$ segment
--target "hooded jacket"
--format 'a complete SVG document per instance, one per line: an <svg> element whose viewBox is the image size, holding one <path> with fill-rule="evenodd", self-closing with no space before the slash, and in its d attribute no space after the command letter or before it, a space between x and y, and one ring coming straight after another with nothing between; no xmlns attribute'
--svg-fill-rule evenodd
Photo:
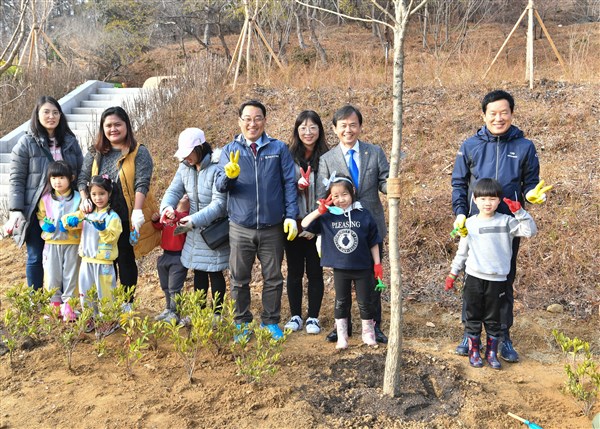
<svg viewBox="0 0 600 429"><path fill-rule="evenodd" d="M503 196L512 200L517 199L524 206L524 195L539 183L539 162L536 150L533 142L525 138L523 132L512 124L507 133L501 136L492 135L484 125L475 135L463 142L457 154L452 177L452 207L455 215L463 214L468 217L479 212L472 198L472 188L477 181L482 178L495 178L503 187ZM496 212L513 216L508 207L502 200Z"/></svg>
<svg viewBox="0 0 600 429"><path fill-rule="evenodd" d="M37 221L33 214L37 207L47 182L47 170L52 157L47 139L43 137L36 137L28 133L21 137L11 152L10 171L9 210L22 212L26 220L26 224L20 236L14 236L15 240L19 246L23 244L31 221ZM77 179L83 162L83 155L77 139L68 133L60 146L63 159L72 169Z"/></svg>
<svg viewBox="0 0 600 429"><path fill-rule="evenodd" d="M216 149L211 155L207 154L200 163L200 169L182 162L179 167L161 202L160 210L161 214L167 206L176 207L180 199L187 193L190 204L190 215L195 229L187 233L181 256L181 262L184 267L209 272L221 271L228 267L230 251L229 244L225 244L217 249L210 249L202 237L201 231L214 221L226 215L227 196L216 189L215 182L220 151Z"/></svg>

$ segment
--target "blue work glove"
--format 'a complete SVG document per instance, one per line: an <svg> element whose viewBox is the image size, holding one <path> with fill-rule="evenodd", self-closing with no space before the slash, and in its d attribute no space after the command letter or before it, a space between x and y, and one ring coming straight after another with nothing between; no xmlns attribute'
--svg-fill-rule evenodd
<svg viewBox="0 0 600 429"><path fill-rule="evenodd" d="M66 220L67 222L67 226L74 228L78 226L79 222L79 218L76 216L68 216Z"/></svg>
<svg viewBox="0 0 600 429"><path fill-rule="evenodd" d="M131 246L134 246L138 244L139 238L139 232L135 228L131 230L129 237L129 242Z"/></svg>
<svg viewBox="0 0 600 429"><path fill-rule="evenodd" d="M56 229L56 228L54 225L52 220L46 217L45 217L41 226L42 231L49 233L54 233Z"/></svg>
<svg viewBox="0 0 600 429"><path fill-rule="evenodd" d="M103 220L98 220L89 222L99 231L104 231L106 228L106 222Z"/></svg>

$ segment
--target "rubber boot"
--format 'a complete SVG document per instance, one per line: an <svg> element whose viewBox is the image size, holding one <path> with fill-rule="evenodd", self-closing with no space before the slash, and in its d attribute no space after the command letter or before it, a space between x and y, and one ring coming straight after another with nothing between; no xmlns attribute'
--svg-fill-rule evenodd
<svg viewBox="0 0 600 429"><path fill-rule="evenodd" d="M505 329L504 333L504 337L500 349L500 357L504 360L508 362L514 363L519 361L519 356L517 352L514 348L510 336L509 331Z"/></svg>
<svg viewBox="0 0 600 429"><path fill-rule="evenodd" d="M480 354L480 335L473 335L467 334L469 345L469 361L471 366L477 368L481 368L483 365L483 361Z"/></svg>
<svg viewBox="0 0 600 429"><path fill-rule="evenodd" d="M486 360L492 369L497 369L497 370L501 369L501 364L498 359L498 353L499 337L489 336L487 337L486 352L485 354Z"/></svg>
<svg viewBox="0 0 600 429"><path fill-rule="evenodd" d="M463 338L455 350L455 354L462 356L468 356L469 345L467 336L468 335L464 334Z"/></svg>
<svg viewBox="0 0 600 429"><path fill-rule="evenodd" d="M337 329L335 325L333 329L326 337L326 341L331 342L337 342L338 337L337 336ZM347 333L350 338L352 335L352 327L351 316L349 316L348 319L348 326Z"/></svg>
<svg viewBox="0 0 600 429"><path fill-rule="evenodd" d="M336 349L344 349L348 348L348 332L347 334L348 326L348 321L345 317L344 319L335 319L337 332L337 338Z"/></svg>
<svg viewBox="0 0 600 429"><path fill-rule="evenodd" d="M377 344L375 336L374 327L374 321L371 319L367 320L362 320L362 338L363 342L369 346L374 346Z"/></svg>

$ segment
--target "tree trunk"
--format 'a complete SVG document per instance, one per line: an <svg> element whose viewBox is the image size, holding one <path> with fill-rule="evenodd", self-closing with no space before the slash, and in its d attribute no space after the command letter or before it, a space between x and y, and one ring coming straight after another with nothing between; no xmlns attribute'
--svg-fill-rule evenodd
<svg viewBox="0 0 600 429"><path fill-rule="evenodd" d="M315 47L315 48L319 54L322 64L325 65L327 64L327 57L325 49L321 45L317 36L314 24L314 16L316 13L316 9L313 9L313 13L311 17L309 8L307 11L307 19L309 30L310 37L311 41Z"/></svg>
<svg viewBox="0 0 600 429"><path fill-rule="evenodd" d="M399 240L400 199L398 194L399 186L393 186L397 190L390 193L390 184L398 183L399 167L402 142L403 96L404 40L408 22L408 12L405 7L402 0L395 0L394 57L393 102L393 134L388 187L389 237L390 248L389 252L390 268L390 303L391 307L389 339L384 376L383 393L390 396L400 396L400 376L402 341L402 305L401 274Z"/></svg>
<svg viewBox="0 0 600 429"><path fill-rule="evenodd" d="M294 7L294 11L296 26L296 31L299 45L300 49L306 49L307 47L304 41L303 34L302 35L301 21L300 16L297 9L295 8Z"/></svg>

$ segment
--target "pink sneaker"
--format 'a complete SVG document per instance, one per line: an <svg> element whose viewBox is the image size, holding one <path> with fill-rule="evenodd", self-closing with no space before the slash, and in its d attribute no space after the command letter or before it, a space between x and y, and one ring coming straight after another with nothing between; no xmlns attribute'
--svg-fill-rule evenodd
<svg viewBox="0 0 600 429"><path fill-rule="evenodd" d="M71 322L76 320L76 314L68 302L64 302L66 303L61 304L60 314L62 315L64 323L65 322Z"/></svg>

